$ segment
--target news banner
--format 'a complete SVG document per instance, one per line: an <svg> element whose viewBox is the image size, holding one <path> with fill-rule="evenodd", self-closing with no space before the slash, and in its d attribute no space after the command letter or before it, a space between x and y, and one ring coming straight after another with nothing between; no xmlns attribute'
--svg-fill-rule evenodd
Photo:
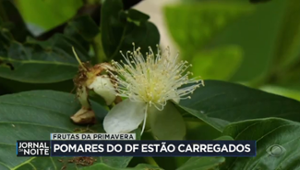
<svg viewBox="0 0 300 170"><path fill-rule="evenodd" d="M77 156L124 156L147 157L149 156L154 157L162 157L167 156L174 157L178 156L182 157L189 156L213 156L236 157L252 157L256 156L256 141L232 141L226 140L222 141L218 140L204 141L186 141L182 140L174 141L150 141L136 140L136 134L134 133L119 134L97 133L52 133L50 136L50 140L36 141L17 141L16 148L16 152L17 156L31 157L34 156L49 156L53 157L58 156L72 157Z"/></svg>

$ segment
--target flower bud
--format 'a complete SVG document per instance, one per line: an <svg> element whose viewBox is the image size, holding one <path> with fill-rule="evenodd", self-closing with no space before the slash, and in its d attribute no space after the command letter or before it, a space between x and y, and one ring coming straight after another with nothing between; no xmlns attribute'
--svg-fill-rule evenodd
<svg viewBox="0 0 300 170"><path fill-rule="evenodd" d="M76 94L77 92L77 98L81 105L82 106L80 110L77 111L74 115L70 117L72 119L74 123L80 124L95 123L95 114L91 107L90 103L88 99L88 89L84 86L78 86L77 89Z"/></svg>
<svg viewBox="0 0 300 170"><path fill-rule="evenodd" d="M116 92L114 86L111 81L109 77L106 75L100 75L102 76L97 76L94 80L88 87L89 89L93 89L95 93L96 93L102 97L106 102L107 105L111 105L114 101L116 98Z"/></svg>

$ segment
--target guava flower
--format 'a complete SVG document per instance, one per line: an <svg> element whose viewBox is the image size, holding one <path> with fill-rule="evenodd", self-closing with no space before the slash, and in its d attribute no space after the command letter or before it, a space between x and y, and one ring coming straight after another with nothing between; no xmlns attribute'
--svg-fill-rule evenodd
<svg viewBox="0 0 300 170"><path fill-rule="evenodd" d="M172 136L170 139L182 138L185 134L185 125L182 117L175 107L168 101L178 102L183 99L189 99L191 93L203 83L203 81L199 79L189 79L189 76L193 74L187 70L191 65L186 61L179 61L178 54L174 57L171 56L168 47L166 53L162 53L159 49L156 55L149 46L149 51L144 58L139 49L141 48L133 49L133 52L128 51L125 56L121 51L124 60L119 63L114 61L112 62L112 66L114 66L115 74L113 74L113 78L115 79L117 95L127 99L116 105L111 109L105 118L103 123L104 129L107 133L126 133L135 130L143 121L142 134L146 125L146 120L150 121L147 125L149 124L152 132L157 138L166 138L165 135Z"/></svg>

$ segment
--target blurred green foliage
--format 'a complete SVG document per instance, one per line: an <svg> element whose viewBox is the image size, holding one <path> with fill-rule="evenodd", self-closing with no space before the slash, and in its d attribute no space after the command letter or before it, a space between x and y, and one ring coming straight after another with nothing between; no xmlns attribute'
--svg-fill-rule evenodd
<svg viewBox="0 0 300 170"><path fill-rule="evenodd" d="M43 0L39 1L33 0L25 0L27 1L19 0L14 0L14 2L19 11L31 32L37 36L44 32L46 32L64 23L69 20L75 15L77 11L83 4L81 0L66 0L62 1L58 0Z"/></svg>
<svg viewBox="0 0 300 170"><path fill-rule="evenodd" d="M243 54L243 53L242 49L238 46L230 45L232 46L224 46L213 49L207 50L203 50L197 53L196 52L190 55L190 57L193 56L193 58L189 59L193 65L191 69L192 72L206 79L215 79L226 80L230 78L236 72L240 65L242 60Z"/></svg>
<svg viewBox="0 0 300 170"><path fill-rule="evenodd" d="M298 0L288 0L286 1L276 0L266 3L258 3L254 6L246 1L242 1L232 0L228 2L220 1L195 0L193 1L185 1L176 5L169 5L165 7L165 18L172 37L181 50L182 57L192 62L194 66L193 71L207 79L229 80L235 82L242 82L252 87L260 87L266 85L275 85L283 88L292 84L300 84L299 71L300 39L299 37L300 29L298 20L300 16L299 12L300 5ZM236 48L225 49L229 46ZM228 52L218 51L221 49L225 50ZM213 51L211 54L206 51ZM275 94L280 92L273 91ZM215 55L219 52L219 56ZM296 96L292 98L298 99Z"/></svg>

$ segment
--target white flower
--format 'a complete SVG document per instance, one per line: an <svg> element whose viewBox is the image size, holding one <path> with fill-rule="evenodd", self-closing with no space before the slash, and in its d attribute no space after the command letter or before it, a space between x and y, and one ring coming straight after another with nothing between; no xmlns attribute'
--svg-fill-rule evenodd
<svg viewBox="0 0 300 170"><path fill-rule="evenodd" d="M165 122L159 118L169 119L171 122L170 127L166 127L163 129L158 129L150 125L152 130L157 129L156 131L163 131L167 128L169 128L170 133L176 133L176 126L184 126L184 132L179 133L185 133L185 126L180 113L167 102L171 100L175 102L180 102L178 100L190 98L189 94L193 93L193 91L203 83L201 79L189 79L189 77L192 73L186 70L191 66L185 61L178 62L178 53L174 58L170 54L169 49L167 49L167 53L162 54L158 47L158 53L155 55L149 46L149 53L146 53L146 59L142 55L139 48L131 52L127 52L125 56L121 51L121 53L125 61L121 61L120 63L113 61L112 65L115 67L116 74L113 76L117 84L116 89L118 96L129 98L113 107L105 118L103 123L104 129L107 133L125 133L134 130L144 121L142 129L142 134L146 124L147 117L155 124L155 126L159 127L158 122L163 124ZM183 87L181 86L192 83L191 85Z"/></svg>

